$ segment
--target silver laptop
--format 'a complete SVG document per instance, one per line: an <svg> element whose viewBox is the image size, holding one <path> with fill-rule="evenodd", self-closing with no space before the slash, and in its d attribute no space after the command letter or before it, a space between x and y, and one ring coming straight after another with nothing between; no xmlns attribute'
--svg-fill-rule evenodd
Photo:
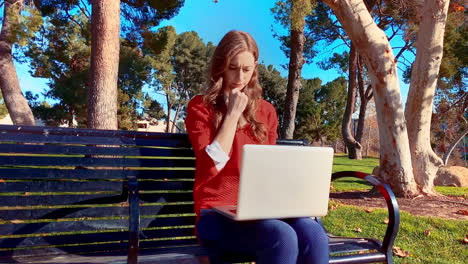
<svg viewBox="0 0 468 264"><path fill-rule="evenodd" d="M238 201L237 206L219 206L212 208L222 214L235 220L248 220L322 216L327 215L333 158L333 149L328 147L283 146L273 145L244 145L241 165Z"/></svg>

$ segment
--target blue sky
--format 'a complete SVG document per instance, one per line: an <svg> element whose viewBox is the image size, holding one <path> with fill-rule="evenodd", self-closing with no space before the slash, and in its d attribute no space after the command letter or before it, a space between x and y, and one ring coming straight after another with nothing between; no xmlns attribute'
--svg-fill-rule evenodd
<svg viewBox="0 0 468 264"><path fill-rule="evenodd" d="M260 56L259 61L267 65L272 64L281 72L282 76L287 76L287 72L280 66L288 63L287 59L281 50L279 41L274 38L271 29L273 25L277 31L281 29L279 25L274 25L274 19L270 10L273 7L276 0L219 0L217 4L212 0L186 0L178 15L171 20L163 21L160 26L164 26L171 25L176 28L178 34L188 31L196 31L205 42L211 41L216 45L225 33L233 29L245 31L249 32L256 40L258 44L260 52ZM21 86L24 91L31 91L34 93L42 93L47 87L46 80L31 77L28 72L28 65L24 65L16 64ZM330 81L339 76L337 71L333 70L323 71L313 63L312 64L303 66L302 77L307 79L318 77L325 83ZM317 61L321 58L338 51L336 46L329 46L325 47L320 47ZM406 98L408 86L400 81L400 87L403 100ZM164 103L164 99L158 99L160 103Z"/></svg>

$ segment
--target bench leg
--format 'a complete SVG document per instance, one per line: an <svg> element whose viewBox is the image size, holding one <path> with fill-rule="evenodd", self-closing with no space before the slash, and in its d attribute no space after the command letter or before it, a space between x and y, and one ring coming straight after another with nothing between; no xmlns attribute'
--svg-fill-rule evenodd
<svg viewBox="0 0 468 264"><path fill-rule="evenodd" d="M130 264L138 264L139 242L139 227L140 221L139 200L138 183L136 177L132 176L127 177L128 181L128 190L129 196L128 194L129 208L129 245L127 263Z"/></svg>

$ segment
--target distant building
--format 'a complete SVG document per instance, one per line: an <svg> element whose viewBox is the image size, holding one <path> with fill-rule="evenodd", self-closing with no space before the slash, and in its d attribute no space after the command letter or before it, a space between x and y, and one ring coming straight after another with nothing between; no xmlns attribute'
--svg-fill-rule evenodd
<svg viewBox="0 0 468 264"><path fill-rule="evenodd" d="M0 119L0 125L13 125L13 123L9 114L6 115L6 116ZM45 126L45 123L40 119L35 119L36 126Z"/></svg>
<svg viewBox="0 0 468 264"><path fill-rule="evenodd" d="M137 131L150 132L166 132L166 121L162 121L158 120L159 121L138 120L140 121L137 121L138 127ZM171 132L173 133L179 133L182 131L176 126L174 126L174 131ZM170 129L172 126L173 122L170 122Z"/></svg>
<svg viewBox="0 0 468 264"><path fill-rule="evenodd" d="M138 127L137 131L150 132L166 132L166 121L157 121L139 120L138 122L137 120ZM6 116L1 119L0 120L0 125L13 125L13 123L11 119L9 114L6 115ZM36 122L36 126L46 126L45 122L44 121L40 119L36 119L35 122ZM181 133L181 129L178 128L180 127L174 126L174 131L171 132L174 133ZM60 127L68 127L68 123L64 123L59 126ZM77 125L76 121L74 119L73 121L75 126ZM170 127L172 127L173 122L170 122Z"/></svg>

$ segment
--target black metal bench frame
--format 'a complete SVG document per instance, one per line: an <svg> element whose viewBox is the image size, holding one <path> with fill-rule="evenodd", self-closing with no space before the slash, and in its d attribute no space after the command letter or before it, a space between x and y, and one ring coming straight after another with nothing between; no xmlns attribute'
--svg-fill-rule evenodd
<svg viewBox="0 0 468 264"><path fill-rule="evenodd" d="M172 253L206 256L206 250L198 244L192 233L194 221L193 206L187 199L191 194L187 190L193 183L194 160L187 134L174 134L63 128L0 125L0 197L5 199L0 205L0 263L21 263L22 259L31 261L31 256L42 255L38 260L53 263L53 258L60 254L99 256L125 256L128 263L138 263L138 256ZM398 231L400 218L397 202L389 186L364 173L348 171L332 174L332 180L344 177L356 177L366 181L378 189L387 203L389 220L383 241L372 238L355 238L330 236L331 263L368 263L377 262L392 263L392 247ZM154 211L165 220L153 227L142 227L140 217ZM71 186L66 181L79 182L92 179L107 181L102 185L83 183L86 188L93 186L90 191ZM226 256L227 263L254 261L250 256ZM82 224L90 221L103 222L103 229L95 230L87 226L79 233ZM279 140L278 144L301 145L305 142L296 140ZM116 222L129 226L120 231L108 227ZM87 209L94 214L91 218L85 215L72 216ZM48 194L51 188L63 188L64 192ZM71 192L75 195L67 205L67 199L56 199L62 197L68 197ZM84 192L82 196L91 195L89 199L81 198L74 189ZM72 229L77 228L77 234L66 232L68 227ZM109 239L96 243L90 243L94 239ZM112 192L100 191L108 185ZM54 225L64 230L54 233ZM70 221L70 225L64 225L61 220ZM45 200L39 204L35 196ZM115 236L118 241L107 241ZM109 215L104 215L105 211L113 212ZM47 193L41 194L41 187ZM43 183L49 180L53 183ZM153 209L149 211L141 208Z"/></svg>

